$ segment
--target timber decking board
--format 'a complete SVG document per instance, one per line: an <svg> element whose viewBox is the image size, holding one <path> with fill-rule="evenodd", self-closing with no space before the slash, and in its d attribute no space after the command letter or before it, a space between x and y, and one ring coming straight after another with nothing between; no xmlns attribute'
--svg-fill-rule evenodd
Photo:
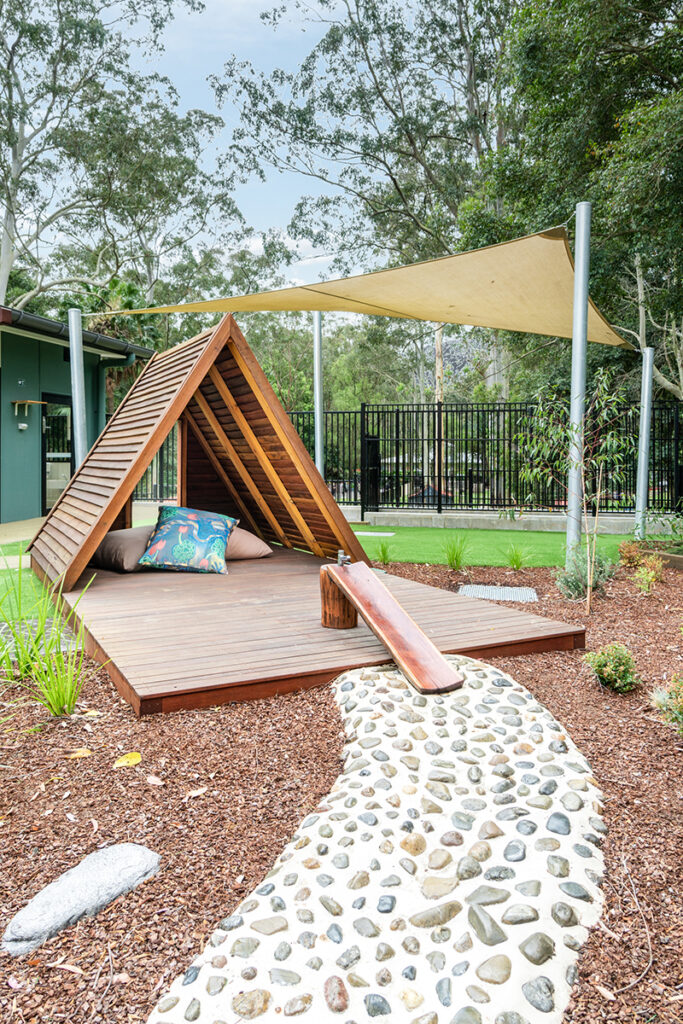
<svg viewBox="0 0 683 1024"><path fill-rule="evenodd" d="M61 595L84 623L89 652L109 663L106 667L121 694L139 714L209 706L221 702L262 697L324 683L348 669L386 663L389 659L385 649L361 620L355 629L335 631L321 627L319 578L321 560L303 551L276 548L270 558L229 563L229 576L151 571L125 575L87 570L73 591ZM580 647L584 644L584 630L525 612L479 601L387 574L380 579L442 652L489 656ZM81 589L94 574L94 581L81 597Z"/></svg>

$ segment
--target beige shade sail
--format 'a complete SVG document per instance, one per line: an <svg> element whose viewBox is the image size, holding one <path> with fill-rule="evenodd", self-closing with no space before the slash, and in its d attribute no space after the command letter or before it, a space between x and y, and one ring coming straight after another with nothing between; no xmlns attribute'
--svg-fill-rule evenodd
<svg viewBox="0 0 683 1024"><path fill-rule="evenodd" d="M410 265L331 281L245 295L121 312L146 313L294 311L352 312L415 320L459 324L569 338L572 334L574 266L565 227L558 227L500 244ZM603 344L631 348L631 344L617 333L589 299L587 340Z"/></svg>

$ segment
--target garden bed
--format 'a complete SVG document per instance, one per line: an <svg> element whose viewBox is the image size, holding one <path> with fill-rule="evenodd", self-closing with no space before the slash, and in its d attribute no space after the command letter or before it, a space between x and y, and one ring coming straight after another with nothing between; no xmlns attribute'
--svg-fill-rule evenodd
<svg viewBox="0 0 683 1024"><path fill-rule="evenodd" d="M397 565L386 567L398 574L456 591L464 582L536 587L539 599L533 611L586 626L588 650L616 640L628 646L647 685L621 696L599 687L579 650L491 660L526 686L558 717L589 761L605 796L605 819L610 831L605 847L607 871L604 923L610 931L595 928L579 958L581 985L565 1017L566 1024L593 1024L597 1022L680 1024L683 1020L683 891L681 885L681 852L683 848L683 739L661 722L648 704L647 689L683 671L683 591L678 573L668 568L648 598L639 593L626 570L621 569L607 585L605 597L596 597L593 614L586 617L583 605L562 599L554 584L551 570L478 568L456 573L443 566ZM654 962L641 982L609 1000L597 986L611 993L632 983L649 963L648 934Z"/></svg>
<svg viewBox="0 0 683 1024"><path fill-rule="evenodd" d="M0 1021L17 1023L130 1024L146 1020L162 990L204 946L215 925L262 878L305 814L328 792L340 769L341 721L328 687L267 700L137 720L104 673L83 688L77 715L64 722L49 721L37 705L9 706L8 699L21 697L16 688L0 696L0 720L14 712L0 733L0 929L40 888L99 846L128 841L143 843L162 857L160 874L105 909L96 919L85 919L32 953L15 959L0 953ZM113 761L131 750L143 754L139 767L114 769ZM82 747L93 755L69 760L67 754Z"/></svg>
<svg viewBox="0 0 683 1024"><path fill-rule="evenodd" d="M159 995L203 947L216 924L257 884L307 811L328 791L340 768L340 719L328 688L263 701L136 720L103 674L84 689L77 717L29 732L46 718L36 706L0 707L0 718L15 710L1 737L0 905L2 926L43 885L101 844L125 841L143 842L162 856L161 873L92 920L83 921L26 957L0 956L0 1019L19 1023L136 1024L146 1020ZM607 876L605 926L594 930L579 959L581 985L567 1013L565 1024L604 1022L679 1024L683 1018L683 913L680 862L683 845L683 741L651 711L644 688L623 696L601 690L577 651L498 660L501 667L530 689L561 720L590 762L605 794ZM533 611L586 626L591 650L615 639L628 645L648 686L683 670L683 601L678 574L669 569L650 597L642 597L623 569L608 584L608 597L596 599L594 614L587 619L582 605L560 598L548 569L484 568L458 573L439 566L401 564L388 567L397 574L455 591L464 582L536 587L540 599ZM143 754L139 767L113 770L114 760L130 750ZM653 963L640 983L610 999L609 995L632 983L649 964L648 936L652 946ZM70 760L65 755L83 746L93 751L90 757Z"/></svg>

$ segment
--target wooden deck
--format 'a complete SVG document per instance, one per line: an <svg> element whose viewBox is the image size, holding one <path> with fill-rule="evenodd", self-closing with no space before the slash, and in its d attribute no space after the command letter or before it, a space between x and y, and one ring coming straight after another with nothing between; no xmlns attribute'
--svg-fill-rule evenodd
<svg viewBox="0 0 683 1024"><path fill-rule="evenodd" d="M208 706L224 702L262 697L329 682L344 670L388 662L387 652L362 621L355 629L334 630L321 627L319 572L322 560L299 551L278 548L270 558L230 563L229 576L152 572L123 575L99 571L81 598L82 587L95 571L87 570L74 591L63 594L63 600L74 607L85 628L88 652L103 662L122 695L139 715ZM584 647L585 630L518 610L460 596L387 574L381 579L441 651L485 657Z"/></svg>

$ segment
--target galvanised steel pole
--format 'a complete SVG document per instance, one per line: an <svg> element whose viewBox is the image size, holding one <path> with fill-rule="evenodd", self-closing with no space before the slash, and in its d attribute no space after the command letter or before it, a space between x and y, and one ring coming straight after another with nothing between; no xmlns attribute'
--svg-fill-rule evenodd
<svg viewBox="0 0 683 1024"><path fill-rule="evenodd" d="M324 478L324 456L323 393L322 344L322 321L321 312L313 311L313 344L314 366L314 450L315 464L320 473Z"/></svg>
<svg viewBox="0 0 683 1024"><path fill-rule="evenodd" d="M642 353L641 403L636 491L635 534L636 539L642 539L645 533L646 517L649 493L649 463L651 424L654 350L647 346Z"/></svg>
<svg viewBox="0 0 683 1024"><path fill-rule="evenodd" d="M582 470L584 453L583 438L583 424L585 404L588 297L590 251L591 202L580 202L576 207L575 267L574 274L571 386L570 409L570 422L572 433L569 457L566 544L566 566L570 564L581 537L582 499Z"/></svg>
<svg viewBox="0 0 683 1024"><path fill-rule="evenodd" d="M74 461L76 469L83 463L88 451L86 409L83 355L82 322L81 309L71 308L68 312L69 342L72 402L73 442Z"/></svg>

